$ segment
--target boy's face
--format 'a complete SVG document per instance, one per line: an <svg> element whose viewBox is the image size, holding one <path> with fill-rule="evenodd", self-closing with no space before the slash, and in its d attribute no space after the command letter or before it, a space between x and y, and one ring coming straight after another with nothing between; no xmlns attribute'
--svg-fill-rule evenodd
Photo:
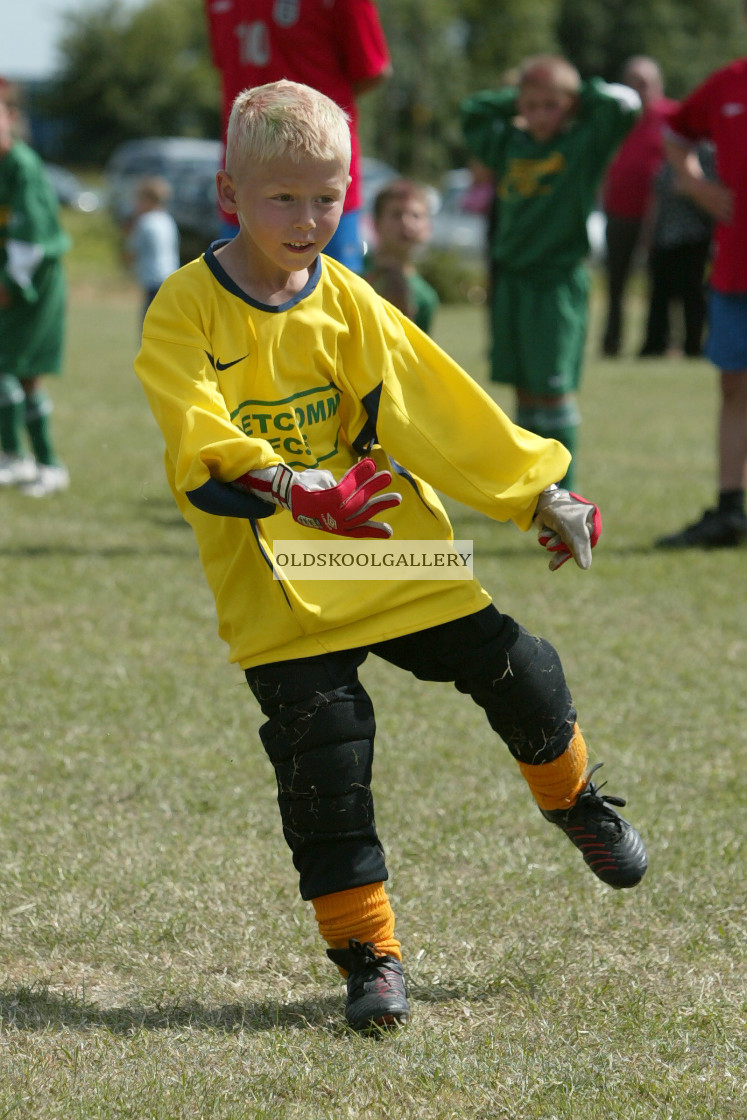
<svg viewBox="0 0 747 1120"><path fill-rule="evenodd" d="M376 223L379 249L404 261L408 261L416 249L427 241L430 235L430 217L427 206L424 201L416 197L405 197L401 199L392 199L386 204Z"/></svg>
<svg viewBox="0 0 747 1120"><path fill-rule="evenodd" d="M4 153L8 151L12 146L14 138L13 132L17 114L15 110L11 108L0 98L0 152Z"/></svg>
<svg viewBox="0 0 747 1120"><path fill-rule="evenodd" d="M545 85L525 83L520 89L517 103L518 113L526 122L527 130L534 140L541 142L549 140L561 130L576 104L575 96L567 92Z"/></svg>
<svg viewBox="0 0 747 1120"><path fill-rule="evenodd" d="M660 74L656 66L647 60L642 60L637 63L631 64L626 70L624 79L625 83L638 92L644 108L663 96L663 88Z"/></svg>
<svg viewBox="0 0 747 1120"><path fill-rule="evenodd" d="M284 155L264 164L247 164L234 180L226 171L218 172L218 190L220 203L226 212L238 214L242 234L257 265L293 272L310 266L332 237L339 222L347 189L350 179L340 161L309 158L300 164Z"/></svg>

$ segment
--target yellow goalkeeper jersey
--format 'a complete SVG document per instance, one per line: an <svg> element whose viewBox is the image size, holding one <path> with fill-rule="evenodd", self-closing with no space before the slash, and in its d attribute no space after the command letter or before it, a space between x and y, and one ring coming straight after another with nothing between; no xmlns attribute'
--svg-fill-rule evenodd
<svg viewBox="0 0 747 1120"><path fill-rule="evenodd" d="M201 498L216 482L226 484L250 470L284 463L296 470L327 469L338 479L365 454L393 473L392 489L402 493L402 504L381 515L392 526L395 541L453 540L452 528L436 490L498 521L512 520L522 531L529 528L539 491L564 476L570 456L563 446L516 427L476 382L414 324L376 294L368 283L325 255L319 258L304 289L290 302L277 307L256 303L232 282L211 250L167 278L148 310L135 369L164 438L166 473L179 509L195 533L204 570L215 597L220 635L229 645L229 658L243 667L367 645L468 615L491 602L478 580L420 579L325 580L277 578L275 541L330 541L330 535L298 525L284 509L262 518L210 513Z"/></svg>

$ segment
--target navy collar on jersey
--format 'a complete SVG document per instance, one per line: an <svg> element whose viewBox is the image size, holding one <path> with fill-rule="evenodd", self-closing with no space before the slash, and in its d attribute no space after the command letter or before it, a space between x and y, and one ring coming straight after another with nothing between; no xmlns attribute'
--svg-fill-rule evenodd
<svg viewBox="0 0 747 1120"><path fill-rule="evenodd" d="M215 250L228 243L228 239L221 239L213 242L203 255L206 264L217 280L226 290L256 308L273 313L283 312L289 310L312 292L317 285L321 277L321 256L317 257L310 271L309 279L304 287L290 300L280 305L268 305L252 298L237 285L228 275L215 256Z"/></svg>

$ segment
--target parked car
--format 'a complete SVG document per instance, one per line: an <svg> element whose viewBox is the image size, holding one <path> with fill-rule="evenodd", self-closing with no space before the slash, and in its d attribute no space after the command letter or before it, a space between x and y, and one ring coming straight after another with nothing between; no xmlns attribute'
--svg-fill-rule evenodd
<svg viewBox="0 0 747 1120"><path fill-rule="evenodd" d="M589 260L591 264L597 265L602 263L606 256L606 214L600 209L594 209L587 220L587 233L589 238L590 248Z"/></svg>
<svg viewBox="0 0 747 1120"><path fill-rule="evenodd" d="M45 162L44 167L53 189L60 204L82 212L94 212L99 208L101 200L98 192L92 188L83 184L76 175L59 165Z"/></svg>
<svg viewBox="0 0 747 1120"><path fill-rule="evenodd" d="M361 160L361 179L363 202L363 210L370 210L378 192L386 183L400 177L400 173L391 165L380 159L363 156Z"/></svg>
<svg viewBox="0 0 747 1120"><path fill-rule="evenodd" d="M474 185L472 174L466 167L447 172L444 176L440 198L440 205L433 216L430 246L433 250L453 251L463 258L482 259L486 258L487 211L475 207L472 202Z"/></svg>
<svg viewBox="0 0 747 1120"><path fill-rule="evenodd" d="M118 222L125 223L132 217L136 184L143 176L161 176L170 183L173 193L170 208L180 232L182 259L186 261L202 253L219 234L220 225L214 177L222 162L222 143L216 140L179 137L158 137L126 142L115 150L106 165L104 173L107 186L109 209Z"/></svg>

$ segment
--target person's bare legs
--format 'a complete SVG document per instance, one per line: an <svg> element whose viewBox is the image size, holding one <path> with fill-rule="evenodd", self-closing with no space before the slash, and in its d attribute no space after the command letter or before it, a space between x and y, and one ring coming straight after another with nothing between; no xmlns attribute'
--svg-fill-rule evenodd
<svg viewBox="0 0 747 1120"><path fill-rule="evenodd" d="M701 519L678 532L661 538L656 542L657 546L667 548L712 547L732 547L747 542L747 515L745 511L745 484L747 480L747 370L720 372L721 398L718 423L718 503L717 508L706 510Z"/></svg>
<svg viewBox="0 0 747 1120"><path fill-rule="evenodd" d="M721 372L721 401L718 432L719 440L719 490L723 492L744 489L747 471L747 370L736 372Z"/></svg>

